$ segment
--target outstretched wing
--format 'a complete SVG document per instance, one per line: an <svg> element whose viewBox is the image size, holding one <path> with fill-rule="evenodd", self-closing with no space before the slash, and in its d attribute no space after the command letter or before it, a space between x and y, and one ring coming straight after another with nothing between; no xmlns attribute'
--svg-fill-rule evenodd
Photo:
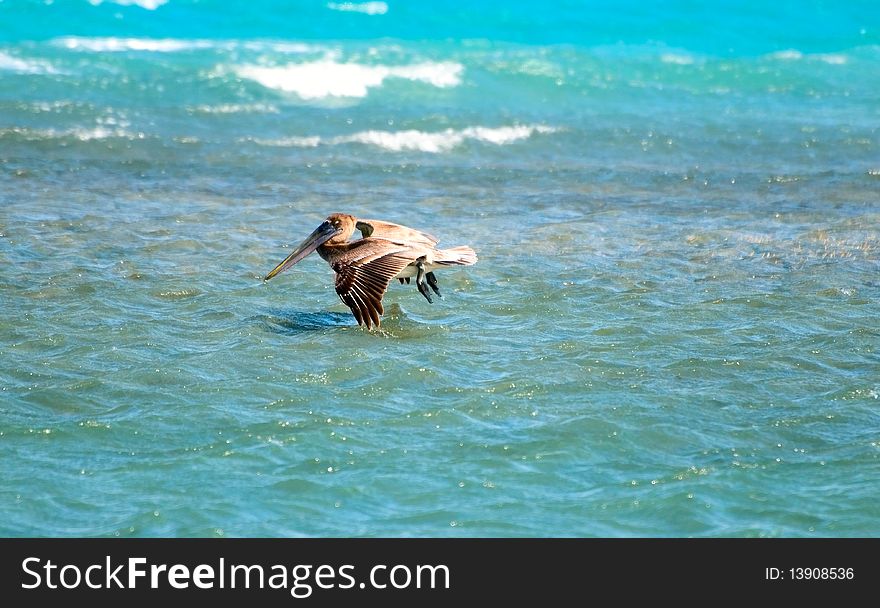
<svg viewBox="0 0 880 608"><path fill-rule="evenodd" d="M397 242L414 244L431 247L433 248L439 241L437 238L430 234L394 223L368 219L366 220L358 220L356 226L364 238L372 237Z"/></svg>
<svg viewBox="0 0 880 608"><path fill-rule="evenodd" d="M350 309L360 325L366 325L368 329L380 325L380 316L384 313L382 298L391 280L414 259L409 247L388 247L389 243L383 240L363 239L332 264L336 274L335 289L340 298Z"/></svg>

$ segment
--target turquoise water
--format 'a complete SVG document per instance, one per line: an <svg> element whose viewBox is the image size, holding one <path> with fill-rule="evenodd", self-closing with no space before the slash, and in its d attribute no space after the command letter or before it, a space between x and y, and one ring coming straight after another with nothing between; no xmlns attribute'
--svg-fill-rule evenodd
<svg viewBox="0 0 880 608"><path fill-rule="evenodd" d="M57 1L0 4L0 536L876 536L880 525L880 4L697 2L383 2ZM390 287L381 334L360 330L332 288L332 271L315 255L268 284L260 279L331 211L401 222L478 251L479 264L438 274L445 298L429 305L411 285Z"/></svg>

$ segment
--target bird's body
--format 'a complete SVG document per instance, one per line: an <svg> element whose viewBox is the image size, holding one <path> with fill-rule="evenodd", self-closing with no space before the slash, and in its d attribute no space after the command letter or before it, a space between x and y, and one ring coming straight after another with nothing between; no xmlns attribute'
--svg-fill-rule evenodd
<svg viewBox="0 0 880 608"><path fill-rule="evenodd" d="M369 328L380 326L380 317L384 311L381 299L394 277L408 283L413 277L421 294L431 303L429 287L440 296L434 271L445 267L474 264L477 260L475 252L469 247L457 247L449 249L436 249L438 239L429 234L400 225L377 220L360 220L350 215L337 213L329 216L316 230L281 263L266 276L267 281L316 250L336 273L335 287L340 299L350 308L358 323ZM360 230L361 238L350 240L356 230Z"/></svg>

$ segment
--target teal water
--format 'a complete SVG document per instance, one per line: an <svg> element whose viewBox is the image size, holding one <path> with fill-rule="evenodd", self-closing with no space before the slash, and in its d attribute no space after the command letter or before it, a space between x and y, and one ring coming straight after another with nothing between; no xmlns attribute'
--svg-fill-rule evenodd
<svg viewBox="0 0 880 608"><path fill-rule="evenodd" d="M873 2L692 3L505 2L382 2L0 1L0 536L876 536L880 523L880 5ZM332 271L315 255L268 284L260 279L327 215L337 211L402 223L477 249L479 264L438 275L445 298L429 305L411 285L390 287L381 334L359 330L332 288Z"/></svg>

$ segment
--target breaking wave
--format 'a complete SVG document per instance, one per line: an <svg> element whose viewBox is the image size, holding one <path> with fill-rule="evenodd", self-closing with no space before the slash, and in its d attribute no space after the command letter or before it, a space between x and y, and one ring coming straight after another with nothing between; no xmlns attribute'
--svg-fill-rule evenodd
<svg viewBox="0 0 880 608"><path fill-rule="evenodd" d="M239 77L254 81L267 88L293 93L306 100L312 100L330 97L362 98L366 96L371 88L380 87L387 78L399 78L431 85L440 88L453 87L460 84L463 65L453 62L426 62L404 66L366 65L354 63L340 63L329 59L311 62L273 67L246 65L234 69Z"/></svg>
<svg viewBox="0 0 880 608"><path fill-rule="evenodd" d="M325 138L318 136L301 136L267 140L254 138L250 140L260 145L286 147L315 147L323 145L360 144L371 145L391 152L414 151L433 153L448 152L469 140L496 145L504 145L528 138L535 134L547 134L557 132L558 128L542 125L517 125L494 128L478 126L461 129L450 129L434 132L415 130L389 131L369 130L347 135Z"/></svg>

